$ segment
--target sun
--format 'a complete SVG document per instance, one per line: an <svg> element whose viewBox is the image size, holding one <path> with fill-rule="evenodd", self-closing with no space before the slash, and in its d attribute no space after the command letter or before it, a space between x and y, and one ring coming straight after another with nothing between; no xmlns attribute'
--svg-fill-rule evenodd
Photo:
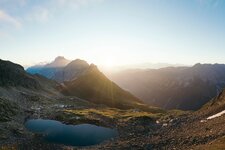
<svg viewBox="0 0 225 150"><path fill-rule="evenodd" d="M102 66L104 66L106 68L111 68L115 66L116 64L116 60L110 57L105 58L102 62Z"/></svg>

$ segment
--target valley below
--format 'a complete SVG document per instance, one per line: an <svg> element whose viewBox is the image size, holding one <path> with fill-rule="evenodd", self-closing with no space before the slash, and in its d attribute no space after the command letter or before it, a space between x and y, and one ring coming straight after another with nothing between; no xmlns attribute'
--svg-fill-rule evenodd
<svg viewBox="0 0 225 150"><path fill-rule="evenodd" d="M156 108L149 107L149 111L145 111L134 109L123 110L115 108L110 108L104 105L100 106L75 97L63 97L53 98L33 97L32 106L22 108L18 106L11 108L11 113L7 110L8 113L1 113L1 120L4 120L0 128L1 132L0 137L0 141L1 149L94 149L164 149L203 149L212 149L216 147L214 145L224 148L223 138L225 135L224 127L225 128L224 116L219 117L211 120L201 121L209 117L205 113L181 111L177 110L166 111ZM43 135L33 133L26 129L24 125L27 120L38 118L56 120L69 125L90 124L115 129L118 131L118 136L114 138L104 141L100 144L82 147L78 146L71 146L43 141ZM3 107L7 107L5 103ZM27 105L30 102L26 102Z"/></svg>

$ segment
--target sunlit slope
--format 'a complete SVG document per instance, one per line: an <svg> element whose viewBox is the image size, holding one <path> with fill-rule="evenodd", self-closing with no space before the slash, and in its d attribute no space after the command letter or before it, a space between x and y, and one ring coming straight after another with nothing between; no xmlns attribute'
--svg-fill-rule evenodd
<svg viewBox="0 0 225 150"><path fill-rule="evenodd" d="M101 73L95 65L91 65L87 71L81 76L74 80L70 82L66 82L62 92L67 95L71 95L76 96L80 98L85 99L92 102L102 104L119 108L132 108L136 106L142 105L142 102L137 98L132 95L128 92L122 89L114 83L107 78L103 73Z"/></svg>
<svg viewBox="0 0 225 150"><path fill-rule="evenodd" d="M210 115L214 115L221 112L225 110L225 90L222 91L222 92L210 101L203 106L198 112L202 114L210 116Z"/></svg>

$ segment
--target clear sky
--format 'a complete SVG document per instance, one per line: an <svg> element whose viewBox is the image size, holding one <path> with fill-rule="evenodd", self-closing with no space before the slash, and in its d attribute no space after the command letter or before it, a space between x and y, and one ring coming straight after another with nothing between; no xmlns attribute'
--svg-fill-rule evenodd
<svg viewBox="0 0 225 150"><path fill-rule="evenodd" d="M10 60L25 65L32 65L39 62L49 61L60 55L64 56L69 59L81 58L98 65L119 65L149 62L155 63L158 62L188 64L193 64L198 62L205 63L225 63L225 0L0 0L0 58Z"/></svg>

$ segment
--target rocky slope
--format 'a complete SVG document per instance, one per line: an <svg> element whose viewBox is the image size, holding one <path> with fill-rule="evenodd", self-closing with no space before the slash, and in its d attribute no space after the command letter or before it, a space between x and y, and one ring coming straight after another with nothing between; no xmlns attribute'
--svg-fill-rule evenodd
<svg viewBox="0 0 225 150"><path fill-rule="evenodd" d="M123 110L97 106L98 105L87 106L84 108L77 108L75 105L72 107L64 109L52 114L52 117L70 124L76 124L82 122L90 122L107 126L118 129L120 135L116 138L102 143L101 144L87 147L67 147L62 145L46 144L39 141L33 141L21 143L18 146L23 148L29 146L51 149L51 148L60 149L84 149L97 150L102 149L112 150L116 149L120 150L127 149L137 149L156 150L175 149L184 150L188 149L199 150L203 149L206 150L221 150L225 148L224 139L225 141L225 115L211 119L206 119L215 114L210 110L216 110L215 113L219 112L218 107L225 107L222 101L225 99L221 97L220 98L216 98L200 110L193 112L171 111L161 111L149 112L133 110ZM215 105L210 105L216 101L219 102ZM78 115L80 119L76 119Z"/></svg>
<svg viewBox="0 0 225 150"><path fill-rule="evenodd" d="M32 114L37 111L47 103L54 102L54 99L58 97L62 97L62 94L59 93L57 89L58 83L39 75L32 75L26 72L23 67L17 64L13 63L9 61L0 60L0 111L1 109L0 116L0 150L1 148L1 144L5 142L14 141L18 139L23 138L23 134L27 132L24 128L23 124L26 119L26 117Z"/></svg>
<svg viewBox="0 0 225 150"><path fill-rule="evenodd" d="M0 86L5 86L3 87L12 86L20 86L30 88L39 88L41 87L38 81L35 78L37 77L28 74L25 72L22 66L12 63L8 61L0 60Z"/></svg>
<svg viewBox="0 0 225 150"><path fill-rule="evenodd" d="M15 103L22 107L24 107L28 104L25 99L29 99L32 100L28 103L33 103L31 102L39 99L39 97L45 97L58 96L63 95L58 92L57 88L59 85L58 83L52 80L50 80L42 76L38 75L32 75L26 72L23 67L17 64L15 64L9 61L0 60L0 97L2 102L6 103L6 99L7 100L11 101L8 103ZM4 107L7 108L7 106Z"/></svg>
<svg viewBox="0 0 225 150"><path fill-rule="evenodd" d="M184 150L188 149L199 150L221 150L225 149L225 114L220 116L209 119L210 117L215 115L224 110L225 104L225 90L219 95L221 96L216 97L199 110L194 112L173 112L169 111L157 119L156 123L152 122L149 120L141 120L133 122L132 121L132 125L124 125L127 130L127 134L111 142L105 143L89 149L122 149L151 149L155 150L174 149Z"/></svg>

